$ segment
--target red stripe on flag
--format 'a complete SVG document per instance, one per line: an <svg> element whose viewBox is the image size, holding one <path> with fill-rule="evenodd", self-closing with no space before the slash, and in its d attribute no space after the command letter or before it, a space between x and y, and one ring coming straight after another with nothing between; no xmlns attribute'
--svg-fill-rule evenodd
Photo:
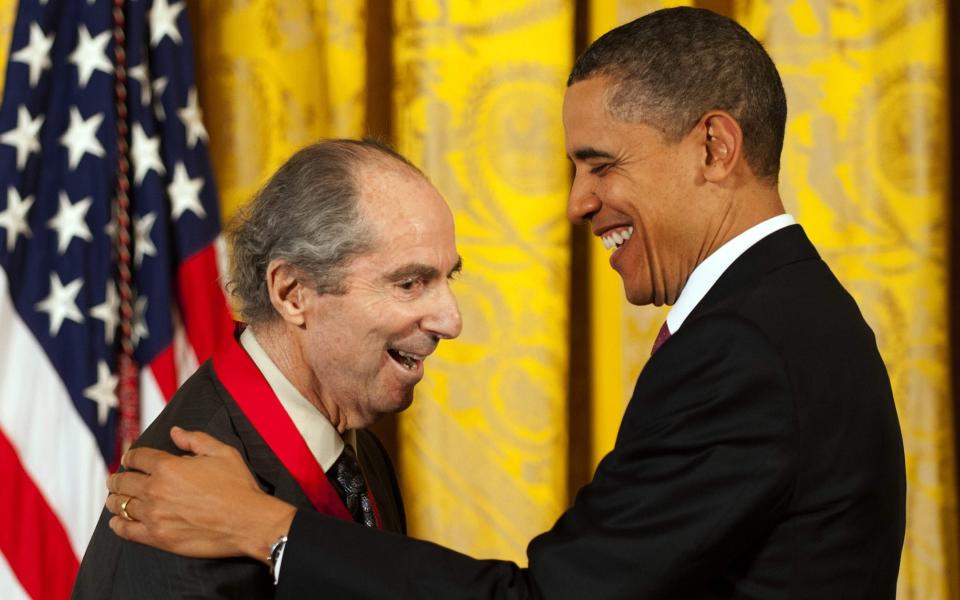
<svg viewBox="0 0 960 600"><path fill-rule="evenodd" d="M172 397L178 388L177 373L173 349L173 344L170 344L156 356L149 366L165 399L169 401Z"/></svg>
<svg viewBox="0 0 960 600"><path fill-rule="evenodd" d="M232 317L220 284L214 244L210 244L180 264L178 271L178 295L179 307L190 344L196 353L198 363L202 363L211 356L219 340L233 330Z"/></svg>
<svg viewBox="0 0 960 600"><path fill-rule="evenodd" d="M15 449L4 434L0 431L0 481L4 482L4 490L0 495L0 549L24 590L34 600L59 600L69 597L79 565L65 530L39 490L20 462Z"/></svg>

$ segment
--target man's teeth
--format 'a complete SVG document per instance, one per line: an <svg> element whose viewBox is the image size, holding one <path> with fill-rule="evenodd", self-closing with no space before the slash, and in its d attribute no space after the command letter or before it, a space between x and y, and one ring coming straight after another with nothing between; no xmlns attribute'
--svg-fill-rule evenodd
<svg viewBox="0 0 960 600"><path fill-rule="evenodd" d="M412 369L416 367L418 361L422 361L425 357L420 355L415 354L406 352L400 350L396 350L397 355L401 358L401 363L408 369Z"/></svg>
<svg viewBox="0 0 960 600"><path fill-rule="evenodd" d="M631 226L624 229L619 229L609 232L601 237L601 240L604 246L607 250L611 250L621 245L633 235L634 228Z"/></svg>

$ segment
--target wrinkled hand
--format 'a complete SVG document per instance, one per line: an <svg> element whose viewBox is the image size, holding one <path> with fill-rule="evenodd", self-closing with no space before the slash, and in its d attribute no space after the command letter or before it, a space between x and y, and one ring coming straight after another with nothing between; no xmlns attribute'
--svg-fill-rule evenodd
<svg viewBox="0 0 960 600"><path fill-rule="evenodd" d="M109 523L112 530L123 538L186 556L204 558L247 555L267 563L270 545L288 532L296 508L262 492L236 449L200 432L189 432L174 426L171 430L171 438L178 447L194 454L180 457L151 448L137 448L125 453L122 463L128 471L114 474L108 479L106 508L115 515ZM128 519L120 515L124 500Z"/></svg>

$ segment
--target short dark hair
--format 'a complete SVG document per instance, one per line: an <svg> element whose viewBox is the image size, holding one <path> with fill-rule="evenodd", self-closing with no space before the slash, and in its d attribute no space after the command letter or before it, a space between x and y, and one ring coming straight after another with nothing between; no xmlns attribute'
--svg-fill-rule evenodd
<svg viewBox="0 0 960 600"><path fill-rule="evenodd" d="M775 65L760 43L741 26L732 20L704 9L681 7L656 11L610 31L594 42L577 60L566 85L597 76L610 76L620 81L608 101L608 110L618 119L645 123L661 131L669 141L678 141L710 110L725 110L738 121L743 131L745 160L758 177L776 182L779 171L787 111L784 89Z"/></svg>
<svg viewBox="0 0 960 600"><path fill-rule="evenodd" d="M284 163L250 202L232 219L229 236L232 246L231 274L227 288L238 301L242 317L249 323L267 322L276 317L267 289L266 270L272 259L283 259L309 279L318 293L344 294L343 273L352 258L369 250L373 241L369 225L363 222L358 202L360 194L358 174L363 167L375 166L410 168L419 174L418 169L389 146L377 140L366 138L362 140L342 139L324 140L301 149Z"/></svg>

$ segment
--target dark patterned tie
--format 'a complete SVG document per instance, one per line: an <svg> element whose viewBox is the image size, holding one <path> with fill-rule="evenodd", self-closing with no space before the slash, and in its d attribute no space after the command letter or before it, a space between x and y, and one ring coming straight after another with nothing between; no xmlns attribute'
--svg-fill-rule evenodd
<svg viewBox="0 0 960 600"><path fill-rule="evenodd" d="M328 472L328 478L346 506L355 521L369 527L377 527L376 519L373 508L367 493L367 486L361 468L354 450L350 445L345 445L340 456Z"/></svg>
<svg viewBox="0 0 960 600"><path fill-rule="evenodd" d="M659 348L671 337L671 333L668 327L666 322L664 322L654 342L651 352L651 356L656 353Z"/></svg>

